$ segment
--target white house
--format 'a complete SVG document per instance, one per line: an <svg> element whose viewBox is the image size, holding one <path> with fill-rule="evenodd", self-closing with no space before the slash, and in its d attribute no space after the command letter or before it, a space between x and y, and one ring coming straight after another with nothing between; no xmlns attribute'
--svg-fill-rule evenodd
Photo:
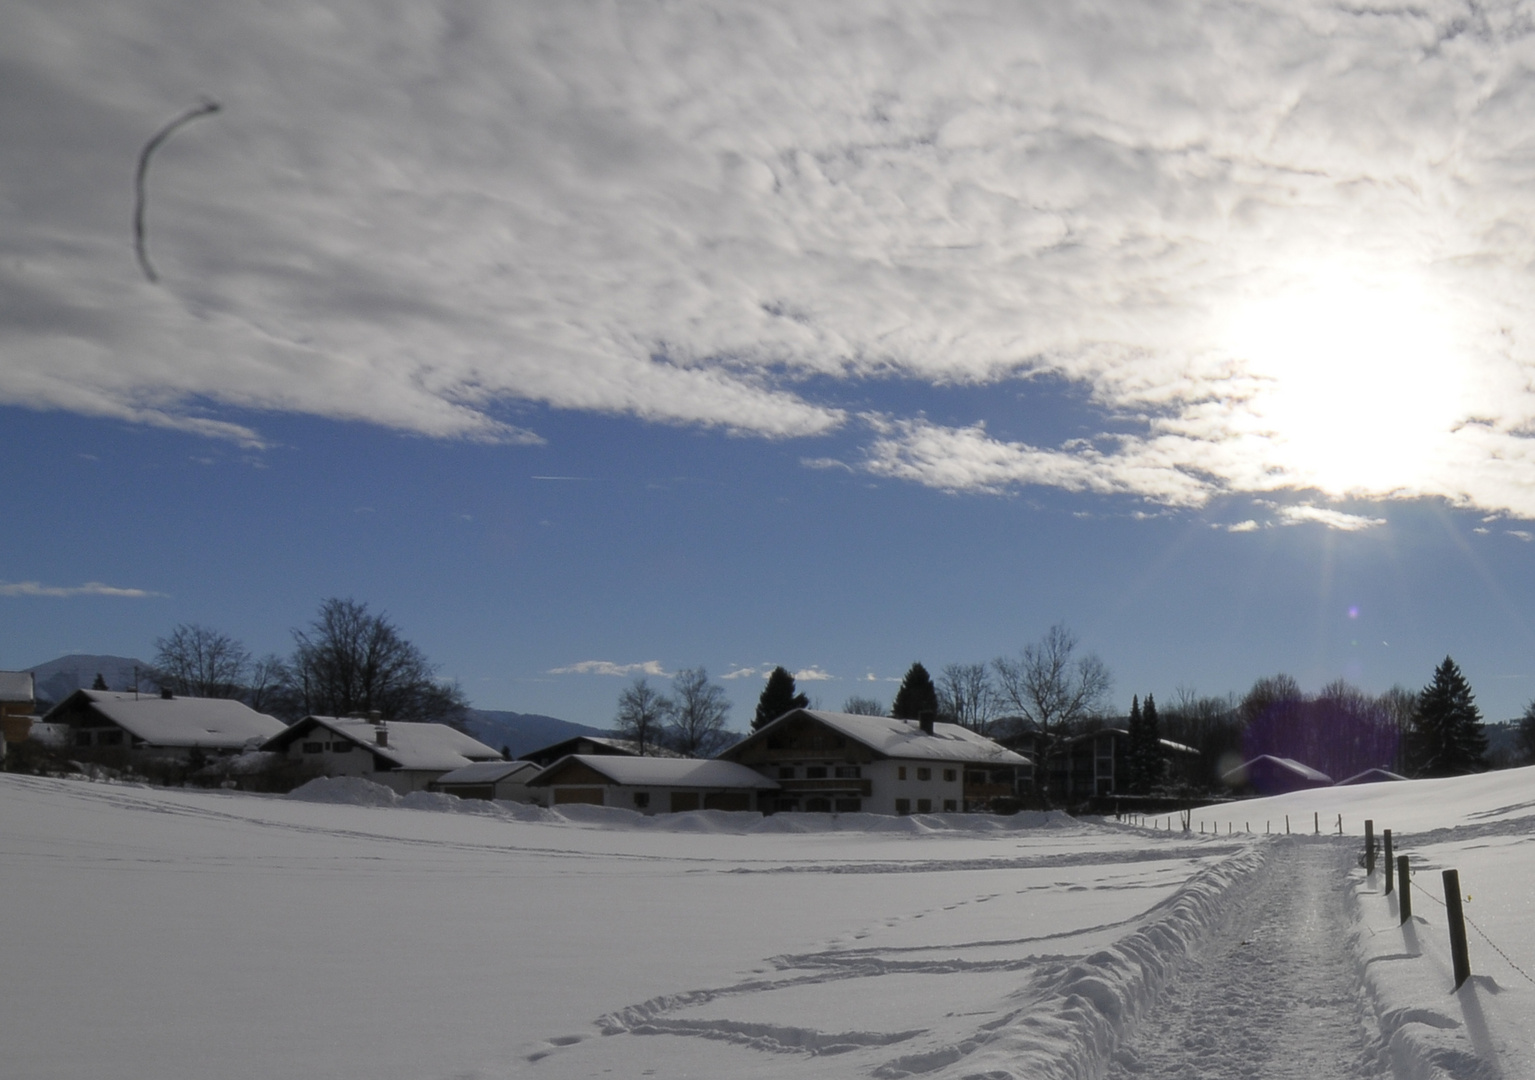
<svg viewBox="0 0 1535 1080"><path fill-rule="evenodd" d="M431 786L433 790L467 799L504 800L523 802L537 801L539 797L527 786L527 782L543 768L531 760L480 762L466 765L440 776Z"/></svg>
<svg viewBox="0 0 1535 1080"><path fill-rule="evenodd" d="M287 728L278 718L257 712L238 700L187 697L84 689L73 692L45 715L42 722L63 727L66 745L81 748L119 748L184 758L196 751L214 754L234 753L269 739Z"/></svg>
<svg viewBox="0 0 1535 1080"><path fill-rule="evenodd" d="M647 815L702 809L744 811L768 809L760 803L780 789L778 783L745 766L721 760L605 755L570 755L542 770L528 782L529 787L549 792L548 805L585 804L631 809Z"/></svg>
<svg viewBox="0 0 1535 1080"><path fill-rule="evenodd" d="M1016 796L1018 775L1032 769L1031 760L959 725L798 709L785 714L720 754L720 759L745 765L778 782L780 790L771 808L777 811L864 812L896 814L987 810L997 800Z"/></svg>
<svg viewBox="0 0 1535 1080"><path fill-rule="evenodd" d="M14 742L18 743L27 740L34 718L35 698L34 676L31 672L0 671L0 758L4 758L6 745Z"/></svg>
<svg viewBox="0 0 1535 1080"><path fill-rule="evenodd" d="M271 737L261 747L262 751L277 752L330 776L360 776L404 794L424 790L445 774L473 763L503 761L500 752L444 724L309 716Z"/></svg>

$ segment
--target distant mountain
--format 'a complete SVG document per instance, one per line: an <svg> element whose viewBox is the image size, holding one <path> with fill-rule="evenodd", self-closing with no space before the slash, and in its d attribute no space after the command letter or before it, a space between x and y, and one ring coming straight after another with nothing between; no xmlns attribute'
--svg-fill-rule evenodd
<svg viewBox="0 0 1535 1080"><path fill-rule="evenodd" d="M465 725L475 738L496 749L507 748L513 758L548 745L581 735L596 736L611 735L609 731L538 714L524 714L508 711L471 709L467 712Z"/></svg>
<svg viewBox="0 0 1535 1080"><path fill-rule="evenodd" d="M104 655L71 654L28 669L34 674L35 692L39 700L57 703L76 690L91 687L97 674L101 675L111 690L132 690L135 684L135 667L140 675L138 681L140 688L152 693L158 692L157 686L146 675L150 665L139 659Z"/></svg>

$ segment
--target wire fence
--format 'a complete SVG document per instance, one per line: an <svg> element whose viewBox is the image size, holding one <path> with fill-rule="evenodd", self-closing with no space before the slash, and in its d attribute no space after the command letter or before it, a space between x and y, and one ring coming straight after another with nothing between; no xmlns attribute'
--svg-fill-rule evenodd
<svg viewBox="0 0 1535 1080"><path fill-rule="evenodd" d="M1475 930L1485 943L1505 961L1510 967L1533 985L1535 985L1535 979L1517 963L1468 915L1463 915L1464 921ZM1432 891L1419 884L1415 878L1410 878L1409 883L1417 892L1423 894L1442 908L1447 908L1445 902ZM1470 897L1466 897L1466 902L1470 903Z"/></svg>

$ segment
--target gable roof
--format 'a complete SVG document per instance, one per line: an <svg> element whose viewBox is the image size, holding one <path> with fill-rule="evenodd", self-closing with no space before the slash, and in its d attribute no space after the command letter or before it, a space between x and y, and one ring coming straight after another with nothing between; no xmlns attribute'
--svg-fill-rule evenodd
<svg viewBox="0 0 1535 1080"><path fill-rule="evenodd" d="M437 778L437 784L493 784L521 773L520 781L525 782L541 770L534 762L520 760L508 761L478 762L455 769Z"/></svg>
<svg viewBox="0 0 1535 1080"><path fill-rule="evenodd" d="M808 717L885 757L918 760L981 762L994 764L1031 765L1031 759L1003 747L995 741L956 724L938 722L933 724L933 734L928 734L915 722L886 717L867 716L807 709L797 709L783 715L723 752L721 757L731 758L742 749L768 737L773 730L799 717Z"/></svg>
<svg viewBox="0 0 1535 1080"><path fill-rule="evenodd" d="M1383 768L1376 767L1368 769L1345 779L1337 782L1336 786L1347 786L1380 782L1397 781L1407 780L1407 778Z"/></svg>
<svg viewBox="0 0 1535 1080"><path fill-rule="evenodd" d="M0 671L0 702L13 703L31 703L35 702L34 685L34 675L30 672Z"/></svg>
<svg viewBox="0 0 1535 1080"><path fill-rule="evenodd" d="M570 755L549 766L527 782L531 785L546 786L557 781L558 774L574 762L605 777L615 784L627 786L778 789L778 783L743 765L717 759L699 759L597 755Z"/></svg>
<svg viewBox="0 0 1535 1080"><path fill-rule="evenodd" d="M238 700L188 697L165 698L126 691L102 691L82 689L74 692L48 712L44 720L85 709L105 718L151 746L179 747L238 748L253 739L269 739L287 729L277 718L255 711Z"/></svg>
<svg viewBox="0 0 1535 1080"><path fill-rule="evenodd" d="M1293 759L1264 754L1247 761L1222 775L1223 780L1236 774L1243 775L1250 773L1253 765L1266 765L1294 775L1309 782L1323 784L1333 784L1330 776Z"/></svg>
<svg viewBox="0 0 1535 1080"><path fill-rule="evenodd" d="M320 726L389 761L400 769L448 772L476 762L503 762L500 752L444 724L394 721L374 722L368 719L308 716L273 737L262 746L262 750L282 750ZM377 740L380 730L385 734L387 745L379 745Z"/></svg>

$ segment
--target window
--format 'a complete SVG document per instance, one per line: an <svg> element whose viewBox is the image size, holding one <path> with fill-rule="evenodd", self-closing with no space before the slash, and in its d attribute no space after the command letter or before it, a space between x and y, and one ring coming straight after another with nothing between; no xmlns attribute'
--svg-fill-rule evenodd
<svg viewBox="0 0 1535 1080"><path fill-rule="evenodd" d="M931 779L931 769L926 767L919 767L917 770L917 779L920 781L926 781Z"/></svg>
<svg viewBox="0 0 1535 1080"><path fill-rule="evenodd" d="M92 736L90 731L86 730L81 730L76 732L74 741L76 746L90 746L92 742Z"/></svg>
<svg viewBox="0 0 1535 1080"><path fill-rule="evenodd" d="M968 784L978 785L986 783L986 773L981 771L971 771L967 770L964 781Z"/></svg>
<svg viewBox="0 0 1535 1080"><path fill-rule="evenodd" d="M302 743L302 752L306 754L317 754L323 752L323 743L316 741L310 741Z"/></svg>
<svg viewBox="0 0 1535 1080"><path fill-rule="evenodd" d="M956 779L957 773L955 769L943 769L943 778L945 782L954 782Z"/></svg>
<svg viewBox="0 0 1535 1080"><path fill-rule="evenodd" d="M824 766L807 766L806 771L806 779L825 779L827 776L827 768Z"/></svg>
<svg viewBox="0 0 1535 1080"><path fill-rule="evenodd" d="M910 799L895 799L895 810L898 815L909 815L911 811Z"/></svg>
<svg viewBox="0 0 1535 1080"><path fill-rule="evenodd" d="M861 771L860 766L854 766L839 766L835 767L834 774L836 778L861 778Z"/></svg>
<svg viewBox="0 0 1535 1080"><path fill-rule="evenodd" d="M904 766L897 766L897 779L903 781L907 779L907 768Z"/></svg>
<svg viewBox="0 0 1535 1080"><path fill-rule="evenodd" d="M835 810L840 813L849 812L861 812L861 799L857 798L840 798L835 801Z"/></svg>
<svg viewBox="0 0 1535 1080"><path fill-rule="evenodd" d="M639 809L644 809L649 807L650 803L650 792L635 792L633 795L633 802L635 807Z"/></svg>
<svg viewBox="0 0 1535 1080"><path fill-rule="evenodd" d="M931 813L932 804L930 799L917 799L917 813Z"/></svg>
<svg viewBox="0 0 1535 1080"><path fill-rule="evenodd" d="M353 750L354 744L347 742L337 742L332 745L331 749L336 753L346 753Z"/></svg>
<svg viewBox="0 0 1535 1080"><path fill-rule="evenodd" d="M832 808L830 800L819 797L807 799L805 806L806 811L823 813L830 812Z"/></svg>
<svg viewBox="0 0 1535 1080"><path fill-rule="evenodd" d="M796 772L795 766L780 766L778 769L778 779L794 779Z"/></svg>
<svg viewBox="0 0 1535 1080"><path fill-rule="evenodd" d="M944 812L949 813L956 812L957 808L956 800L950 799L943 800L943 808Z"/></svg>
<svg viewBox="0 0 1535 1080"><path fill-rule="evenodd" d="M121 729L111 729L99 733L97 740L98 744L112 746L121 745L123 733Z"/></svg>

